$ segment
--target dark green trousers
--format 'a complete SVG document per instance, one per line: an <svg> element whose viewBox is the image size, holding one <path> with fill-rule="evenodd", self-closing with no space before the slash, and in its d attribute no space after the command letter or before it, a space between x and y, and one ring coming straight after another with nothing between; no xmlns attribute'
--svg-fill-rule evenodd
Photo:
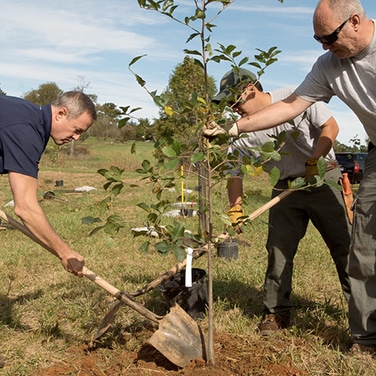
<svg viewBox="0 0 376 376"><path fill-rule="evenodd" d="M348 261L350 241L350 225L346 213L341 191L325 184L320 187L294 192L270 209L269 216L269 232L266 246L268 253L268 264L265 278L263 303L265 312L272 313L287 314L291 308L290 296L292 289L293 262L300 240L304 237L310 219L320 233L329 249L336 268L345 298L349 300L350 288L348 273ZM282 180L277 184L272 196L277 196L282 190L287 188L287 180ZM339 168L327 173L326 180L337 181L340 176Z"/></svg>

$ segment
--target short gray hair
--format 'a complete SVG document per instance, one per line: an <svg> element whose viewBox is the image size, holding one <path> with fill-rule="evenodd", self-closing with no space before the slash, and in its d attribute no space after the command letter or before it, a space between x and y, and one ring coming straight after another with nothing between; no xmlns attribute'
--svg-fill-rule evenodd
<svg viewBox="0 0 376 376"><path fill-rule="evenodd" d="M66 107L68 111L68 118L76 118L87 112L94 122L97 118L97 115L95 106L93 102L89 96L80 91L69 91L63 93L55 100L51 104L57 107Z"/></svg>

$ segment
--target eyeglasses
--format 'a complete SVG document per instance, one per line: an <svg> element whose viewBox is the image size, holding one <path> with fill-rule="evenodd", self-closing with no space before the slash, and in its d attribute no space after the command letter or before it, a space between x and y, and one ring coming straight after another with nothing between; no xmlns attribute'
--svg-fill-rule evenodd
<svg viewBox="0 0 376 376"><path fill-rule="evenodd" d="M338 35L345 25L351 18L351 16L343 22L334 32L328 35L320 37L316 35L313 36L315 40L323 44L327 44L330 45L334 44L337 40L338 39Z"/></svg>

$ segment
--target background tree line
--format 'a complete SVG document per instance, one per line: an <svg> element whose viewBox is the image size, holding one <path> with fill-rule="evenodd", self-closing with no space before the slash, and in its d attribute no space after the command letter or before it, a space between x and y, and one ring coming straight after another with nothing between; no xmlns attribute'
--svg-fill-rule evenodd
<svg viewBox="0 0 376 376"><path fill-rule="evenodd" d="M79 77L79 84L72 90L81 90L91 97L97 108L98 118L86 134L79 138L81 142L90 136L102 141L110 140L116 142L124 142L132 140L139 141L149 141L172 137L187 143L196 138L196 130L194 125L200 113L190 114L191 118L186 116L189 110L186 105L192 98L188 98L194 90L199 96L204 94L204 73L202 67L196 64L192 58L186 56L182 63L178 64L172 72L167 86L160 96L171 110L168 116L164 111L160 111L157 119L140 118L134 117L124 126L120 128L118 125L122 112L115 103L98 104L97 95L87 92L90 85L83 77ZM25 93L22 97L38 105L44 105L52 102L63 90L54 82L41 83L38 88ZM357 152L367 152L367 147L356 134L346 145L336 140L334 146L336 152L346 151ZM208 88L210 97L214 96L217 91L215 79L209 76ZM0 96L6 94L0 86ZM69 153L75 152L73 144Z"/></svg>

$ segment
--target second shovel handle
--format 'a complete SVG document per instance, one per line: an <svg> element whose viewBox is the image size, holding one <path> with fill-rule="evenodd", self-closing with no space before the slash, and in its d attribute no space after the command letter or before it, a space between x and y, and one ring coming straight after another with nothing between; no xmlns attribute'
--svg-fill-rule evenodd
<svg viewBox="0 0 376 376"><path fill-rule="evenodd" d="M253 220L265 212L278 203L283 199L288 196L295 191L287 189L272 199L255 211L249 215L247 219Z"/></svg>
<svg viewBox="0 0 376 376"><path fill-rule="evenodd" d="M120 301L140 314L146 318L154 322L158 323L162 317L155 314L142 305L131 299L125 292L121 291L103 279L87 268L83 267L83 275L92 281L115 297Z"/></svg>

